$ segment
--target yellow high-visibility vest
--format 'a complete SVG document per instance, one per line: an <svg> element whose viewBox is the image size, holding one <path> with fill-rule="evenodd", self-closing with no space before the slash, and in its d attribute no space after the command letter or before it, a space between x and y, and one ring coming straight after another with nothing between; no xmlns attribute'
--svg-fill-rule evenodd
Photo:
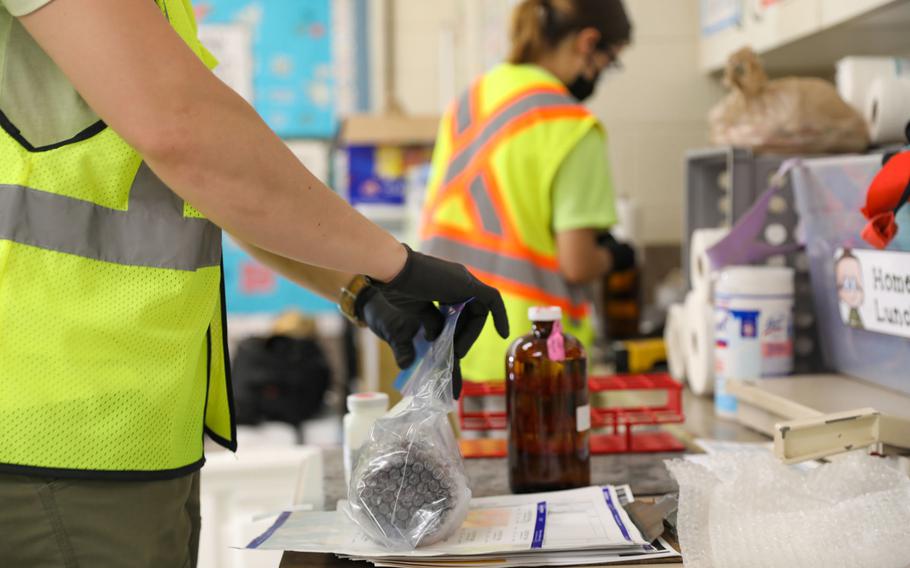
<svg viewBox="0 0 910 568"><path fill-rule="evenodd" d="M503 64L483 76L452 106L443 118L433 158L433 166L421 228L421 247L425 252L464 264L479 278L502 292L514 337L503 341L489 322L461 366L465 379L476 382L503 381L505 374L505 355L511 340L530 331L528 308L544 304L563 308L565 330L589 346L593 338L586 288L569 285L559 271L553 223L552 186L557 173L565 158L592 129L601 128L599 121L571 96L560 81L537 66Z"/></svg>
<svg viewBox="0 0 910 568"><path fill-rule="evenodd" d="M0 132L0 471L88 477L168 478L194 471L203 464L203 431L230 449L237 447L225 337L220 230L177 196L144 164L140 154L100 121L67 142L35 149L8 125ZM199 40L190 0L156 0L163 14L191 49L211 68L215 62Z"/></svg>

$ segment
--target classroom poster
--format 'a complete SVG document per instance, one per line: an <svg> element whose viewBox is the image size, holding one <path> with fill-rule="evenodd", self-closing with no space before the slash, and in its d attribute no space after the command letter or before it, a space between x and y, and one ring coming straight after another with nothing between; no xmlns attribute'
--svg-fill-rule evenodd
<svg viewBox="0 0 910 568"><path fill-rule="evenodd" d="M335 304L283 278L251 257L236 244L229 236L225 235L223 242L223 256L226 302L229 315L277 314L289 310L296 310L310 315L339 313Z"/></svg>
<svg viewBox="0 0 910 568"><path fill-rule="evenodd" d="M337 122L334 92L335 80L331 31L333 27L331 0L197 0L195 6L200 26L223 26L214 33L220 45L235 53L242 41L236 27L246 29L251 39L252 59L252 100L255 107L272 129L284 138L331 138L336 134ZM243 68L243 63L228 62L232 66Z"/></svg>
<svg viewBox="0 0 910 568"><path fill-rule="evenodd" d="M707 37L729 28L736 27L742 24L743 16L743 0L701 0L700 4L701 14L701 23L702 35Z"/></svg>

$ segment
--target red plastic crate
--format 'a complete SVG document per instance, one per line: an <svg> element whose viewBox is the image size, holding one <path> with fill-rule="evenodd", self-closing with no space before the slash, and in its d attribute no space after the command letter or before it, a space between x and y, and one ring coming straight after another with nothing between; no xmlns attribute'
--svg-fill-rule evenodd
<svg viewBox="0 0 910 568"><path fill-rule="evenodd" d="M665 405L627 408L591 408L592 427L597 428L608 428L611 432L607 434L592 434L590 443L592 454L673 452L685 450L685 446L669 433L657 431L635 431L635 427L682 423L685 419L682 407L682 386L665 373L589 377L590 394L613 391L666 391L667 401ZM458 404L461 429L467 431L490 430L506 430L506 412L465 412L464 405L465 398L477 398L489 396L505 396L505 383L477 383L465 382ZM505 440L461 440L461 447L464 458L503 457L507 453Z"/></svg>
<svg viewBox="0 0 910 568"><path fill-rule="evenodd" d="M506 392L505 383L476 383L467 381L463 383L461 396L458 402L459 423L462 431L507 430L506 412L488 412L482 411L466 412L464 408L465 399L497 396L504 397ZM503 439L488 439L460 439L459 444L463 457L467 459L496 458L502 458L507 456L507 441Z"/></svg>
<svg viewBox="0 0 910 568"><path fill-rule="evenodd" d="M501 397L505 396L506 390L504 383L475 383L465 381L463 385L462 392L458 402L458 407L461 429L471 431L496 430L503 430L507 429L506 420L506 412L486 412L482 411L472 412L466 412L464 408L464 401L468 398L479 398L495 396Z"/></svg>
<svg viewBox="0 0 910 568"><path fill-rule="evenodd" d="M507 440L486 438L487 439L463 439L459 440L459 444L462 455L465 459L477 459L504 458L508 456Z"/></svg>
<svg viewBox="0 0 910 568"><path fill-rule="evenodd" d="M596 455L623 453L657 453L685 451L686 447L671 434L667 432L638 432L631 435L623 434L592 435L590 441L591 454Z"/></svg>
<svg viewBox="0 0 910 568"><path fill-rule="evenodd" d="M627 453L650 453L684 451L686 447L669 433L657 431L635 431L634 427L679 423L683 423L685 419L682 407L682 386L665 373L651 374L617 375L602 377L590 377L589 382L589 390L592 395L604 392L641 391L666 391L666 404L655 406L615 408L608 407L604 408L592 407L592 426L596 428L608 428L611 432L607 434L591 434L591 449L593 454Z"/></svg>

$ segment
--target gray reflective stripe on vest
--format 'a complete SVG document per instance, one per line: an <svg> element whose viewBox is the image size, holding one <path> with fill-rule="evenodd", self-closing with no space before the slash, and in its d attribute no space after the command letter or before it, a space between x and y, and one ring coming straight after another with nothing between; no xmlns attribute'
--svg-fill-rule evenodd
<svg viewBox="0 0 910 568"><path fill-rule="evenodd" d="M569 285L560 274L554 271L541 268L526 260L517 259L497 254L443 237L434 237L423 242L420 249L425 253L459 263L486 273L502 277L547 293L553 296L564 299L575 305L581 305L587 302L589 295L585 287Z"/></svg>
<svg viewBox="0 0 910 568"><path fill-rule="evenodd" d="M470 144L451 159L446 174L443 186L448 185L454 179L468 168L475 156L496 136L513 121L532 111L570 105L577 106L578 102L574 99L565 95L549 93L538 93L521 98L494 116L484 126L482 131Z"/></svg>
<svg viewBox="0 0 910 568"><path fill-rule="evenodd" d="M484 230L489 233L501 237L503 236L502 224L498 216L489 193L489 189L487 185L485 177L482 173L476 177L470 186L470 192L473 202L479 213Z"/></svg>
<svg viewBox="0 0 910 568"><path fill-rule="evenodd" d="M140 166L131 188L128 211L118 211L81 200L15 185L0 185L0 239L49 250L116 264L190 271L221 264L221 231L206 219L187 218L183 216L184 203L144 164Z"/></svg>
<svg viewBox="0 0 910 568"><path fill-rule="evenodd" d="M465 92L460 98L457 104L456 113L456 135L461 135L472 125L473 119L473 115L471 105L471 95L473 88Z"/></svg>

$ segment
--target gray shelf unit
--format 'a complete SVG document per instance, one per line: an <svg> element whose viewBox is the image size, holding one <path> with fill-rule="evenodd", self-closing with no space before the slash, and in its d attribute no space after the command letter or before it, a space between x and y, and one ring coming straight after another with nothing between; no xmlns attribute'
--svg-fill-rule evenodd
<svg viewBox="0 0 910 568"><path fill-rule="evenodd" d="M687 283L689 282L689 252L692 234L696 229L726 227L735 224L770 186L770 180L779 169L782 163L794 156L757 155L746 149L726 147L691 151L686 155L687 186L686 203L686 221L682 265ZM811 373L825 371L813 309L812 293L807 260L804 253L798 251L769 261L796 269L796 296L794 320L794 365L796 373ZM787 232L785 244L797 243L799 218L789 178L767 218L766 226L781 225Z"/></svg>

